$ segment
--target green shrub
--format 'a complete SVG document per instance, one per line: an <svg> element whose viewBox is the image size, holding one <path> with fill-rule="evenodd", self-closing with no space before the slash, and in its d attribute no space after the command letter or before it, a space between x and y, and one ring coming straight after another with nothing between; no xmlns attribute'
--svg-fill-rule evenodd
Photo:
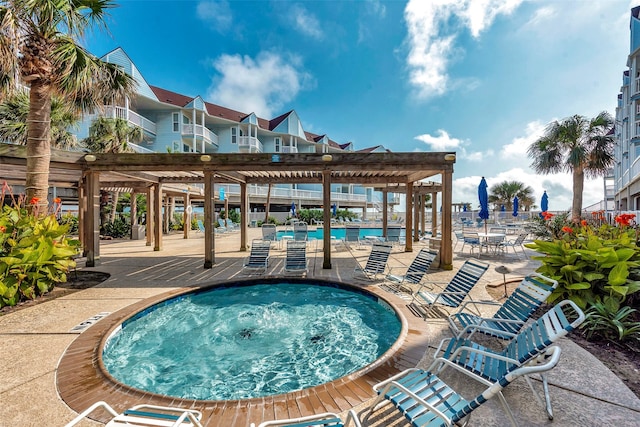
<svg viewBox="0 0 640 427"><path fill-rule="evenodd" d="M585 313L586 318L581 327L585 332L586 338L600 337L613 342L621 342L631 340L635 340L640 341L640 322L634 321L633 317L637 310L627 306L621 308L615 303L606 303L599 301L592 305Z"/></svg>
<svg viewBox="0 0 640 427"><path fill-rule="evenodd" d="M14 305L23 300L35 298L52 290L56 283L66 283L68 270L75 267L74 256L78 253L79 241L67 237L71 224L59 224L56 218L56 212L43 216L38 214L37 209L31 213L25 208L24 198L13 199L13 206L3 205L4 194L8 186L5 185L0 203L0 307L7 305ZM54 202L55 211L59 210L59 202ZM32 200L30 205L37 205L37 200Z"/></svg>
<svg viewBox="0 0 640 427"><path fill-rule="evenodd" d="M121 218L116 218L114 222L108 222L102 225L101 234L105 236L109 236L115 238L121 238L129 236L131 232L131 226Z"/></svg>
<svg viewBox="0 0 640 427"><path fill-rule="evenodd" d="M553 229L549 232L557 236L552 240L537 240L525 246L542 254L531 258L541 261L542 265L535 271L559 281L559 285L547 300L551 303L565 299L571 299L583 309L600 301L608 304L620 306L628 296L640 290L640 283L637 279L640 262L640 248L636 245L636 231L625 223L620 223L619 228L605 223L599 227L593 227L583 220L580 224L566 224L557 232Z"/></svg>
<svg viewBox="0 0 640 427"><path fill-rule="evenodd" d="M78 217L70 213L66 213L60 217L59 221L58 221L60 225L63 225L68 224L69 226L69 233L72 234L77 234L79 229L79 222Z"/></svg>

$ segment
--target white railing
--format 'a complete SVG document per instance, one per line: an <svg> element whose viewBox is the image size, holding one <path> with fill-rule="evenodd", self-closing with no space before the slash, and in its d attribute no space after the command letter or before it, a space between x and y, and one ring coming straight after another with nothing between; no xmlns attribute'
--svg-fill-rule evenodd
<svg viewBox="0 0 640 427"><path fill-rule="evenodd" d="M218 146L218 136L213 132L204 126L202 125L186 124L182 124L182 135L185 136L193 136L193 135L202 137L205 141L214 145Z"/></svg>
<svg viewBox="0 0 640 427"><path fill-rule="evenodd" d="M238 146L239 150L251 152L263 153L263 145L256 137L244 136L238 136Z"/></svg>
<svg viewBox="0 0 640 427"><path fill-rule="evenodd" d="M106 106L105 109L105 117L119 118L126 120L133 125L141 127L142 129L156 135L156 124L150 120L131 110L123 107L116 107Z"/></svg>
<svg viewBox="0 0 640 427"><path fill-rule="evenodd" d="M633 95L640 93L640 79L635 79L635 84L634 86L635 90Z"/></svg>
<svg viewBox="0 0 640 427"><path fill-rule="evenodd" d="M292 189L276 187L271 188L271 198L282 198L298 200L312 200L322 202L323 196L322 191ZM331 192L331 202L349 201L365 203L366 199L366 195L341 193ZM262 185L248 185L247 190L249 196L259 196L266 197L268 192L268 186ZM237 184L225 184L220 186L224 188L225 196L240 196L240 186ZM215 188L220 188L217 184Z"/></svg>
<svg viewBox="0 0 640 427"><path fill-rule="evenodd" d="M298 149L297 147L289 146L282 146L281 148L281 152L284 153L298 153Z"/></svg>
<svg viewBox="0 0 640 427"><path fill-rule="evenodd" d="M149 149L141 146L137 144L133 143L128 143L128 145L134 152L139 153L155 153L155 151Z"/></svg>

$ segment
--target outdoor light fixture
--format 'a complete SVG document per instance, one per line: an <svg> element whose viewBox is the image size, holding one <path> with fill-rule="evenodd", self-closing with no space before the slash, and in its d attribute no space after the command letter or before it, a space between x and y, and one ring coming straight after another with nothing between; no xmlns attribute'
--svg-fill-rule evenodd
<svg viewBox="0 0 640 427"><path fill-rule="evenodd" d="M447 154L444 156L444 160L449 161L455 161L456 159L456 155L454 154Z"/></svg>
<svg viewBox="0 0 640 427"><path fill-rule="evenodd" d="M211 157L212 156L204 154L206 155L200 155L200 160L204 162L208 162L211 161Z"/></svg>
<svg viewBox="0 0 640 427"><path fill-rule="evenodd" d="M324 154L322 157L322 161L327 162L333 161L332 160L332 155L330 154Z"/></svg>
<svg viewBox="0 0 640 427"><path fill-rule="evenodd" d="M85 161L89 162L93 162L96 161L96 156L92 154L88 154L84 156Z"/></svg>

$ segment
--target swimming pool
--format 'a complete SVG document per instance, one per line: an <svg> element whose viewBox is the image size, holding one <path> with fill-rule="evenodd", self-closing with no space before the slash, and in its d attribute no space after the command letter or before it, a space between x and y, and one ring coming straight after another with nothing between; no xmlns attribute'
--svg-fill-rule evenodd
<svg viewBox="0 0 640 427"><path fill-rule="evenodd" d="M374 236L381 237L383 234L383 229L381 228L360 227L359 237L363 240L365 236ZM315 228L308 228L308 238L314 238L319 240L323 239L324 231L322 227ZM344 227L338 227L336 228L331 228L331 236L337 239L344 239L346 232ZM281 230L277 232L277 239L281 240L283 236L293 236L293 230ZM405 237L405 228L401 228L400 232L400 236Z"/></svg>
<svg viewBox="0 0 640 427"><path fill-rule="evenodd" d="M401 322L394 310L385 302L367 292L335 283L289 279L252 281L191 293L156 304L130 318L113 332L103 347L102 361L110 376L126 385L154 393L187 399L210 400L242 399L285 393L315 386L352 373L371 363L389 349L397 339L401 330Z"/></svg>

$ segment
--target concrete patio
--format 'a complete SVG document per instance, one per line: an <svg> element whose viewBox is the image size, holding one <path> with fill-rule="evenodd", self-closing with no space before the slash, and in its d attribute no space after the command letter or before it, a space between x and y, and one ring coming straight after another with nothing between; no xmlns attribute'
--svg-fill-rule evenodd
<svg viewBox="0 0 640 427"><path fill-rule="evenodd" d="M203 269L203 238L196 233L187 241L179 234L165 235L163 250L155 253L143 240L101 241L101 265L87 270L107 272L112 276L100 285L5 315L0 317L0 332L3 344L0 350L0 357L4 362L0 368L0 398L3 408L0 418L0 426L61 426L75 417L76 413L60 396L59 364L68 348L80 337L107 324L110 317L147 299L184 288L192 288L224 280L246 278L240 272L246 252L238 252L238 233L230 233L216 238L216 265L211 269ZM560 363L549 375L550 386L555 419L549 422L524 381L517 381L506 389L505 395L521 426L594 426L609 425L640 426L640 401L620 380L589 353L566 338L559 343L563 351ZM421 351L414 364L425 368L431 361L431 353L442 338L451 336L445 320L439 319L425 321L413 315L406 307L407 301L370 283L356 281L369 289L374 289L397 307L406 318L409 337L414 336L412 344ZM335 280L352 283L354 266L365 261L369 251L366 246L332 252L332 270L322 270L322 251L310 245L309 277ZM502 283L503 275L494 271L498 265L507 265L511 271L509 277L520 277L533 271L536 264L512 254L506 257L488 257L491 266L481 282L473 291L473 299L491 299L484 286L497 282ZM258 411L251 405L238 404L235 419L217 417L214 411L205 411L204 426L246 426L283 413L281 409L269 409L266 399ZM470 426L508 426L508 420L498 400L492 400L473 413ZM389 407L373 414L363 425L370 426L401 426L408 425L403 417ZM353 406L362 417L371 399L364 395L356 399L308 408L312 412L330 409L343 413ZM401 269L411 262L416 253L405 253L399 245L393 251L389 265ZM285 250L274 249L268 275L281 275ZM71 332L71 328L102 312L112 313L81 333ZM429 274L428 280L447 281L454 272L436 270ZM133 406L138 401L113 402L106 391L102 399L112 404ZM456 252L454 259L454 269L458 267L469 255ZM295 417L303 412L301 404L295 412L289 405L288 414ZM249 238L259 236L260 229L249 229ZM93 421L85 421L81 425L92 426L101 425ZM410 358L406 357L395 368L402 368ZM422 246L414 243L414 252ZM476 387L469 381L464 387ZM393 356L386 363L392 363Z"/></svg>

